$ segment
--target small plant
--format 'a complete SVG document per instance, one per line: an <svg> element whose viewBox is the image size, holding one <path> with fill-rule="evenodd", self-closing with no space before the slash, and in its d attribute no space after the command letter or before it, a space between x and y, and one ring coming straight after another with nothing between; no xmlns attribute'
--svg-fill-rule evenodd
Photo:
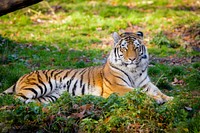
<svg viewBox="0 0 200 133"><path fill-rule="evenodd" d="M171 47L172 48L176 48L180 46L175 40L171 39L169 39L162 31L160 32L154 36L154 37L151 41L150 43L152 43L159 46L161 48L163 46Z"/></svg>
<svg viewBox="0 0 200 133"><path fill-rule="evenodd" d="M174 39L171 39L170 42L170 47L172 48L176 48L180 47L180 43L179 45Z"/></svg>
<svg viewBox="0 0 200 133"><path fill-rule="evenodd" d="M155 35L151 42L151 43L155 43L154 44L159 46L160 47L164 45L164 46L168 46L170 43L169 39L165 36L163 32L162 31L160 32L157 34L156 33L156 37Z"/></svg>

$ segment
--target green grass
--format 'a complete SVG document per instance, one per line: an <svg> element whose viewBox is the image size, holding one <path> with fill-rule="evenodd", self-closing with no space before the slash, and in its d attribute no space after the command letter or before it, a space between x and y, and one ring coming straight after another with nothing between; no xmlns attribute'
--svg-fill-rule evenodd
<svg viewBox="0 0 200 133"><path fill-rule="evenodd" d="M78 0L65 2L65 0L60 1L52 0L47 2L42 2L32 6L0 17L0 92L6 89L13 84L24 74L35 70L75 68L79 68L91 66L100 65L112 47L111 34L116 31L130 30L130 24L133 31L140 30L144 32L145 43L147 44L150 55L160 59L180 58L180 62L185 58L190 59L195 56L199 56L199 52L193 50L189 52L185 47L185 43L190 43L194 39L197 43L200 37L196 36L192 38L197 32L200 20L198 4L195 0L183 1L177 0L170 2L166 0L148 1L141 1L137 0L133 2L127 0L123 1L88 1ZM173 101L162 105L158 105L151 99L142 93L138 89L121 97L114 94L106 99L99 97L92 96L74 97L65 94L56 102L49 105L41 105L33 103L26 105L14 100L12 96L8 96L0 97L0 132L16 131L25 132L32 130L32 132L110 132L184 132L198 133L200 130L200 116L199 112L200 102L200 64L198 61L190 63L171 65L165 62L156 62L152 61L149 70L149 75L154 83L165 93L175 97ZM190 31L189 39L184 40L185 35L185 31ZM176 78L181 84L172 85ZM197 29L189 30L196 25ZM179 28L184 30L177 32ZM51 12L56 8L55 12Z"/></svg>

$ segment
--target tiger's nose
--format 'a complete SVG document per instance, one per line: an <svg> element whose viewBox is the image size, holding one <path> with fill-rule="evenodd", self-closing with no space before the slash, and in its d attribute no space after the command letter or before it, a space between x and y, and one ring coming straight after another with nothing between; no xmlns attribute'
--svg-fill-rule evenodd
<svg viewBox="0 0 200 133"><path fill-rule="evenodd" d="M133 61L137 58L129 58L129 60Z"/></svg>

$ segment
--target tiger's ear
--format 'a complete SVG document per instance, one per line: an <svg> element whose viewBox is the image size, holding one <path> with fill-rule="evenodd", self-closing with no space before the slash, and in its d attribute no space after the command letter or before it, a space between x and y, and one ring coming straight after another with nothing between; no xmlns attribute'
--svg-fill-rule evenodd
<svg viewBox="0 0 200 133"><path fill-rule="evenodd" d="M116 44L121 38L117 32L114 32L112 35L112 36L114 40L114 44Z"/></svg>
<svg viewBox="0 0 200 133"><path fill-rule="evenodd" d="M136 34L142 38L143 38L143 32L139 31L138 30Z"/></svg>

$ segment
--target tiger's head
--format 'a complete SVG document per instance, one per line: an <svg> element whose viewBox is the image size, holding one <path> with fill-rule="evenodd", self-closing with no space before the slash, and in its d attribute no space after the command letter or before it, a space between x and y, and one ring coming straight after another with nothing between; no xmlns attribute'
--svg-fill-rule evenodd
<svg viewBox="0 0 200 133"><path fill-rule="evenodd" d="M114 47L110 54L109 61L114 65L120 66L122 67L124 66L130 68L135 68L143 62L148 62L148 55L147 50L144 44L143 43L143 33L140 31L136 32L138 33L126 32L125 32L119 35L119 34L115 32L112 36L113 36L114 42Z"/></svg>

